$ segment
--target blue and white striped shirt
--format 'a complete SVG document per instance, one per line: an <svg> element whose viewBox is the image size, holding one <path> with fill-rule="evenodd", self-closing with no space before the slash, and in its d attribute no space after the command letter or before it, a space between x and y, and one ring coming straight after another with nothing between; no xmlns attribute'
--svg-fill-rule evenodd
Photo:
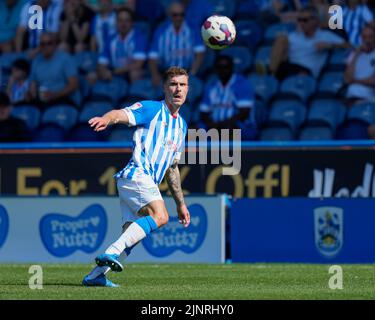
<svg viewBox="0 0 375 320"><path fill-rule="evenodd" d="M52 0L46 9L43 10L43 29L33 29L29 28L29 23L30 21L34 22L34 20L30 20L33 15L35 15L35 12L29 12L29 8L34 5L38 5L36 0L32 0L25 3L21 11L19 25L24 28L28 30L29 34L28 39L28 44L29 48L34 48L39 47L40 37L43 32L47 32L58 33L60 26L60 17L62 12L63 6L62 1L56 0Z"/></svg>
<svg viewBox="0 0 375 320"><path fill-rule="evenodd" d="M223 121L229 119L237 114L239 108L252 108L254 103L254 91L252 86L248 79L239 74L233 74L231 78L225 86L223 86L222 82L218 79L208 83L205 88L204 95L200 105L200 111L210 113L212 121L217 122ZM253 120L251 117L247 120Z"/></svg>
<svg viewBox="0 0 375 320"><path fill-rule="evenodd" d="M104 17L100 14L96 14L93 18L91 22L90 29L90 34L95 37L95 39L98 45L98 52L103 53L106 55L110 55L110 43L113 37L116 33L116 16L115 12L111 12L108 16Z"/></svg>
<svg viewBox="0 0 375 320"><path fill-rule="evenodd" d="M15 103L20 102L26 100L26 97L27 93L30 89L30 81L31 80L27 79L21 83L19 82L14 82L10 89L10 97L9 97L12 103Z"/></svg>
<svg viewBox="0 0 375 320"><path fill-rule="evenodd" d="M123 109L129 117L129 126L138 126L133 136L133 154L131 159L124 169L123 169L114 176L117 178L127 178L131 180L137 180L137 176L145 174L149 175L156 184L160 184L167 170L172 164L175 159L179 160L184 147L184 143L187 132L187 124L180 115L172 116L165 102L166 101L142 101L136 103L129 107Z"/></svg>
<svg viewBox="0 0 375 320"><path fill-rule="evenodd" d="M109 52L100 52L99 63L102 64L109 65L113 68L118 68L126 66L134 60L145 60L146 58L147 44L146 40L145 35L138 30L133 28L126 36L124 39L118 34L115 35L110 42Z"/></svg>
<svg viewBox="0 0 375 320"><path fill-rule="evenodd" d="M361 34L363 26L373 20L373 15L366 5L359 5L353 10L346 6L343 9L343 19L344 29L348 35L349 41L352 45L356 47L361 44Z"/></svg>
<svg viewBox="0 0 375 320"><path fill-rule="evenodd" d="M172 22L168 21L159 26L154 35L149 54L149 58L154 59L158 59L162 68L166 68L173 65L185 68L190 68L194 59L194 54L196 53L205 51L205 47L200 35L200 31L191 28L185 21L177 34L174 28Z"/></svg>

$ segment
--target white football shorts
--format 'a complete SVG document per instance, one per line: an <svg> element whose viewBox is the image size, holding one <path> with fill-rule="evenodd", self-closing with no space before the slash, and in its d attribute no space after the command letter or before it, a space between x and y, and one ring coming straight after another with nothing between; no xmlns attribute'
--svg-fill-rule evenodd
<svg viewBox="0 0 375 320"><path fill-rule="evenodd" d="M163 200L160 192L158 187L149 175L143 174L138 173L134 180L132 180L125 178L117 178L117 187L120 200L120 206L122 214L123 223L130 221L134 221L140 217L137 214L140 209L149 203L156 200Z"/></svg>

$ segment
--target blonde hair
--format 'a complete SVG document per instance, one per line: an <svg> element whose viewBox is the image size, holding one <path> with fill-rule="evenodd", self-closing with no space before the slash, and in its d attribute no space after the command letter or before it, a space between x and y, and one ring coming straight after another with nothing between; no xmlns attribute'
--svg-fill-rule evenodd
<svg viewBox="0 0 375 320"><path fill-rule="evenodd" d="M183 68L175 66L173 66L169 68L164 72L163 80L165 84L171 77L183 75L187 77L188 78L189 76L187 71Z"/></svg>

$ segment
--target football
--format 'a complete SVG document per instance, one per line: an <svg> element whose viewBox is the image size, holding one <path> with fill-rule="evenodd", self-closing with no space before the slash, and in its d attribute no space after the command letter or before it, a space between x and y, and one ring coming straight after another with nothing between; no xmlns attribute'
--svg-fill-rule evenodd
<svg viewBox="0 0 375 320"><path fill-rule="evenodd" d="M220 50L226 48L234 42L236 35L236 31L235 26L231 19L225 16L213 15L206 19L203 24L201 28L201 35L204 41L207 46L213 49Z"/></svg>

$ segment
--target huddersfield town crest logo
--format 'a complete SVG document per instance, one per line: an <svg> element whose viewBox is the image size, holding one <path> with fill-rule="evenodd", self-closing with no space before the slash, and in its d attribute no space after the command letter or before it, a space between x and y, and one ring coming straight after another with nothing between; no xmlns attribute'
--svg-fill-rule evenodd
<svg viewBox="0 0 375 320"><path fill-rule="evenodd" d="M315 239L315 243L317 248L321 254L327 257L332 257L338 254L342 247L343 243L343 209L336 207L321 207L314 209L314 219Z"/></svg>

